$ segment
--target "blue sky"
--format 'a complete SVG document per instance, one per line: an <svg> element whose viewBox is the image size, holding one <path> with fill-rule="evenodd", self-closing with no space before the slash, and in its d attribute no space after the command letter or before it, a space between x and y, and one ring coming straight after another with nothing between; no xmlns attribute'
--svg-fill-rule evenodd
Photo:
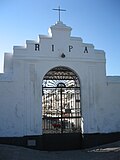
<svg viewBox="0 0 120 160"><path fill-rule="evenodd" d="M51 9L57 8L60 4L61 8L68 10L61 14L61 20L67 25L72 27L72 36L82 37L83 42L90 43L94 45L96 49L100 49L106 51L106 67L107 75L120 75L120 52L119 48L120 44L120 0L0 0L0 71L2 71L3 59L3 53L8 52L13 53L13 46L18 45L23 46L26 40L37 40L38 34L43 34L48 35L48 28L55 23L58 19L58 13Z"/></svg>

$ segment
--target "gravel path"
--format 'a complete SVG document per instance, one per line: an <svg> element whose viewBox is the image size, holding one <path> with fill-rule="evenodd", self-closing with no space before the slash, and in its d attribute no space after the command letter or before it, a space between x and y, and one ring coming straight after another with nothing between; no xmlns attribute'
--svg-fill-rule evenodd
<svg viewBox="0 0 120 160"><path fill-rule="evenodd" d="M120 160L120 141L106 145L100 146L99 147L82 150L63 151L54 151L56 152L50 151L52 152L44 151L34 150L21 147L12 146L8 145L4 145L0 144L0 160Z"/></svg>

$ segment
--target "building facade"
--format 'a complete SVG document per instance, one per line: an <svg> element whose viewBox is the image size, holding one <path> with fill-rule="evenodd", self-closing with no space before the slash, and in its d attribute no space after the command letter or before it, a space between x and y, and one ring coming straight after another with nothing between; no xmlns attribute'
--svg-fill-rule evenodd
<svg viewBox="0 0 120 160"><path fill-rule="evenodd" d="M83 40L79 37L72 37L71 32L72 28L67 26L60 21L55 23L57 24L51 26L48 31L49 35L39 35L38 41L27 40L25 46L14 46L13 50L13 54L9 53L4 53L4 73L0 73L0 137L13 137L36 136L40 136L46 133L48 134L55 133L77 133L79 132L83 135L99 134L120 133L120 97L119 99L120 91L120 76L106 76L106 65L105 52L94 48L93 44L83 43ZM35 142L28 142L32 145Z"/></svg>

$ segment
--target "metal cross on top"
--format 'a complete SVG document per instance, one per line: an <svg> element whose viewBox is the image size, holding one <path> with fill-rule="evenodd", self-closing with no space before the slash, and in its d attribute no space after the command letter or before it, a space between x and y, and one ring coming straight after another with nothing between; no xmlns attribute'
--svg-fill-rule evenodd
<svg viewBox="0 0 120 160"><path fill-rule="evenodd" d="M52 9L58 11L59 15L59 22L60 20L60 12L63 11L67 11L65 10L60 8L60 7L59 5L58 9Z"/></svg>

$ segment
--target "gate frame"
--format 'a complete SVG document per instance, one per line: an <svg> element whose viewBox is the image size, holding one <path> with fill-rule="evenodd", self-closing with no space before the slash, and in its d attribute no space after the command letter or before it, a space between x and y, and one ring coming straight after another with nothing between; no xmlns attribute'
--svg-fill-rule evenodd
<svg viewBox="0 0 120 160"><path fill-rule="evenodd" d="M45 75L43 79L43 84L44 82L44 80L57 80L61 82L59 83L58 83L56 87L55 86L52 88L69 88L71 87L65 87L65 84L60 81L62 80L73 80L76 86L72 87L71 88L79 88L79 95L80 101L79 103L80 107L79 105L80 112L80 116L76 117L80 119L81 118L80 122L82 123L83 122L82 120L82 116L81 101L81 94L80 81L78 75L71 69L67 67L62 66L58 66L56 67L55 67L49 70ZM43 93L45 88L51 88L49 87L44 86L44 83L42 86L42 93L45 94ZM82 133L82 124L80 124L80 133ZM58 86L60 83L63 84L64 84L63 87ZM42 117L43 115L43 104L42 105ZM62 120L62 113L61 115L60 119ZM61 112L62 112L62 108L63 109L61 106ZM43 131L43 126L42 128L42 133ZM63 133L62 130L61 133ZM41 101L43 102L43 100ZM62 105L62 102L61 103ZM71 117L72 119L72 116Z"/></svg>

